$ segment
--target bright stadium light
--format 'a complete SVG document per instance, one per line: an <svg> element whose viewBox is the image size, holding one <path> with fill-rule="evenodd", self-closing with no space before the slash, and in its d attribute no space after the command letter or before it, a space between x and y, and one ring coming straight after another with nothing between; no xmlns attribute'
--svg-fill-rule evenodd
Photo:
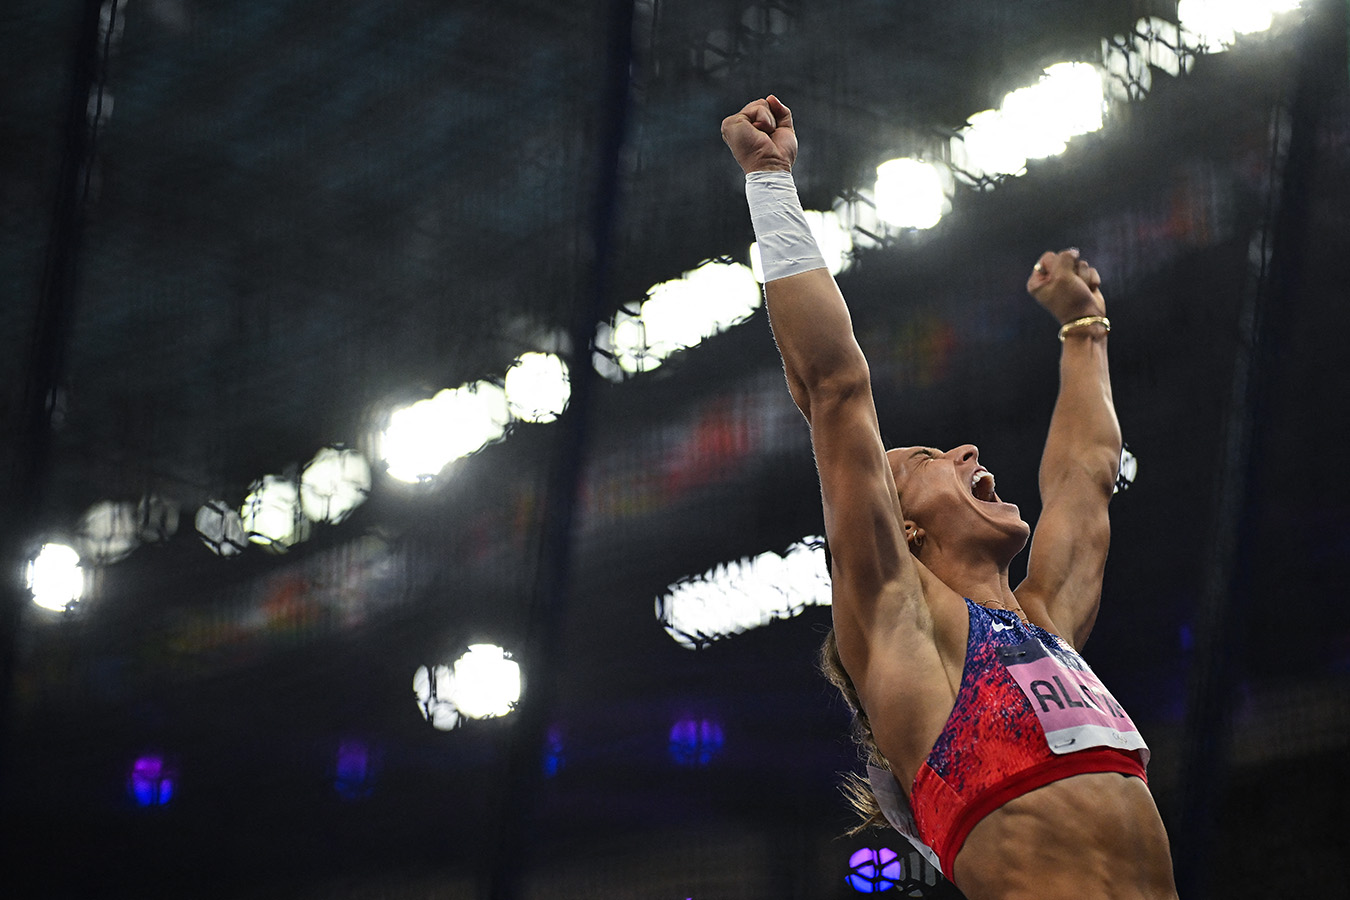
<svg viewBox="0 0 1350 900"><path fill-rule="evenodd" d="M1028 159L1038 159L1062 153L1072 137L1101 130L1104 123L1104 93L1101 71L1094 65L1083 63L1062 63L1046 68L1037 84L1011 92L1006 96L1001 106L1002 113L1017 136L1020 148Z"/></svg>
<svg viewBox="0 0 1350 900"><path fill-rule="evenodd" d="M1007 122L999 110L986 110L969 116L968 123L951 142L952 158L957 169L975 179L986 177L1017 176L1024 173L1027 161L1013 123Z"/></svg>
<svg viewBox="0 0 1350 900"><path fill-rule="evenodd" d="M943 173L932 163L910 158L898 158L881 163L876 170L875 202L878 219L894 227L924 229L932 228L950 208L950 201L943 184Z"/></svg>
<svg viewBox="0 0 1350 900"><path fill-rule="evenodd" d="M705 339L749 318L760 305L760 292L748 267L737 263L707 262L675 279L653 286L641 306L640 315L646 327L646 338L650 351L664 358L679 350L695 346Z"/></svg>
<svg viewBox="0 0 1350 900"><path fill-rule="evenodd" d="M521 695L520 666L504 648L491 644L474 644L469 646L468 651L455 662L452 700L461 713L470 718L490 718L506 715L514 708Z"/></svg>
<svg viewBox="0 0 1350 900"><path fill-rule="evenodd" d="M743 264L708 261L677 278L654 285L636 312L620 309L612 321L597 328L593 361L596 370L610 380L619 381L630 375L655 369L674 353L697 345L705 339L746 321L761 304L760 290L751 269Z"/></svg>
<svg viewBox="0 0 1350 900"><path fill-rule="evenodd" d="M507 371L504 381L504 389L511 414L516 418L527 422L542 423L553 422L566 409L571 394L570 375L567 365L558 355L552 353L530 352L521 355Z"/></svg>
<svg viewBox="0 0 1350 900"><path fill-rule="evenodd" d="M84 574L77 551L65 544L48 543L43 545L36 557L28 563L26 581L34 603L41 608L58 612L64 611L82 598L84 589Z"/></svg>
<svg viewBox="0 0 1350 900"><path fill-rule="evenodd" d="M1177 10L1178 21L1194 40L1197 49L1211 53L1225 50L1234 44L1238 35L1253 34L1271 29L1275 15L1297 9L1301 6L1300 0L1180 0Z"/></svg>
<svg viewBox="0 0 1350 900"><path fill-rule="evenodd" d="M472 644L452 666L441 665L419 667L414 674L414 691L420 713L437 730L449 731L459 726L465 718L492 718L506 715L514 709L521 695L521 678L519 665L506 650L495 644Z"/></svg>
<svg viewBox="0 0 1350 900"><path fill-rule="evenodd" d="M502 438L511 419L505 390L500 386L484 380L456 388L442 390L433 397L404 407L391 414L388 426L379 437L379 454L385 460L389 476L408 483L420 483L433 479L452 461L469 455Z"/></svg>
<svg viewBox="0 0 1350 900"><path fill-rule="evenodd" d="M800 614L808 605L828 605L830 601L830 581L824 565L823 538L809 537L793 544L784 554L768 551L757 556L719 565L698 576L686 578L671 585L655 602L656 617L673 639L688 649L703 649L718 640Z"/></svg>
<svg viewBox="0 0 1350 900"><path fill-rule="evenodd" d="M1038 83L1009 93L998 110L987 110L973 115L951 143L953 165L972 180L990 177L1017 176L1024 173L1027 161L1062 153L1072 137L1102 129L1105 97L1101 69L1086 63L1061 63L1046 68Z"/></svg>

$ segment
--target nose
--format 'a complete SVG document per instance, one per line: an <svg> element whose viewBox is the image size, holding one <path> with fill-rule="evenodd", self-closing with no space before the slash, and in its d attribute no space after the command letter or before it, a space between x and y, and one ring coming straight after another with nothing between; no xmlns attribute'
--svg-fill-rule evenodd
<svg viewBox="0 0 1350 900"><path fill-rule="evenodd" d="M978 447L972 444L966 444L953 449L950 453L960 462L978 461L979 455Z"/></svg>

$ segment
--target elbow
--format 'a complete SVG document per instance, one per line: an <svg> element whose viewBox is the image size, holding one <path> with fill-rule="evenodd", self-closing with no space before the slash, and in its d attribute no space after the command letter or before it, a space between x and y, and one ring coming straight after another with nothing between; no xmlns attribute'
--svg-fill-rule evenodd
<svg viewBox="0 0 1350 900"><path fill-rule="evenodd" d="M799 381L813 405L830 403L851 398L870 391L871 387L869 367L860 349L854 344L852 353L846 353L807 368L799 374Z"/></svg>
<svg viewBox="0 0 1350 900"><path fill-rule="evenodd" d="M1081 490L1090 485L1093 491L1109 500L1115 491L1120 463L1120 445L1103 447L1043 458L1040 474L1040 488L1043 497L1054 495L1065 489Z"/></svg>
<svg viewBox="0 0 1350 900"><path fill-rule="evenodd" d="M1108 497L1114 494L1119 476L1123 445L1117 440L1108 446L1103 446L1099 452L1094 454L1090 468L1099 487Z"/></svg>

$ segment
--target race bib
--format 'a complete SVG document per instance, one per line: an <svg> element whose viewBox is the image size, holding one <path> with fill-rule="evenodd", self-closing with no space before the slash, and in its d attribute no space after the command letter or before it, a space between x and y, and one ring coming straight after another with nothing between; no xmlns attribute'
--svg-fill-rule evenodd
<svg viewBox="0 0 1350 900"><path fill-rule="evenodd" d="M1140 752L1142 762L1147 765L1149 754L1148 748L1128 714L1077 653L1059 648L1051 648L1035 638L1019 644L998 648L999 657L1027 698L1044 731L1051 751L1056 754L1066 754L1087 748L1104 746Z"/></svg>

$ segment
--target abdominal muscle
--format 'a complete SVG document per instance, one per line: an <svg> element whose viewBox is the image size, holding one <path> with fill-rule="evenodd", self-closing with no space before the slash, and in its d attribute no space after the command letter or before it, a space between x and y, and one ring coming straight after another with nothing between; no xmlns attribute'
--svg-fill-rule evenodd
<svg viewBox="0 0 1350 900"><path fill-rule="evenodd" d="M1141 779L1114 773L1089 773L1062 779L1013 799L981 820L968 836L953 865L953 880L969 900L1158 900L1176 900L1168 838L1150 792Z"/></svg>

